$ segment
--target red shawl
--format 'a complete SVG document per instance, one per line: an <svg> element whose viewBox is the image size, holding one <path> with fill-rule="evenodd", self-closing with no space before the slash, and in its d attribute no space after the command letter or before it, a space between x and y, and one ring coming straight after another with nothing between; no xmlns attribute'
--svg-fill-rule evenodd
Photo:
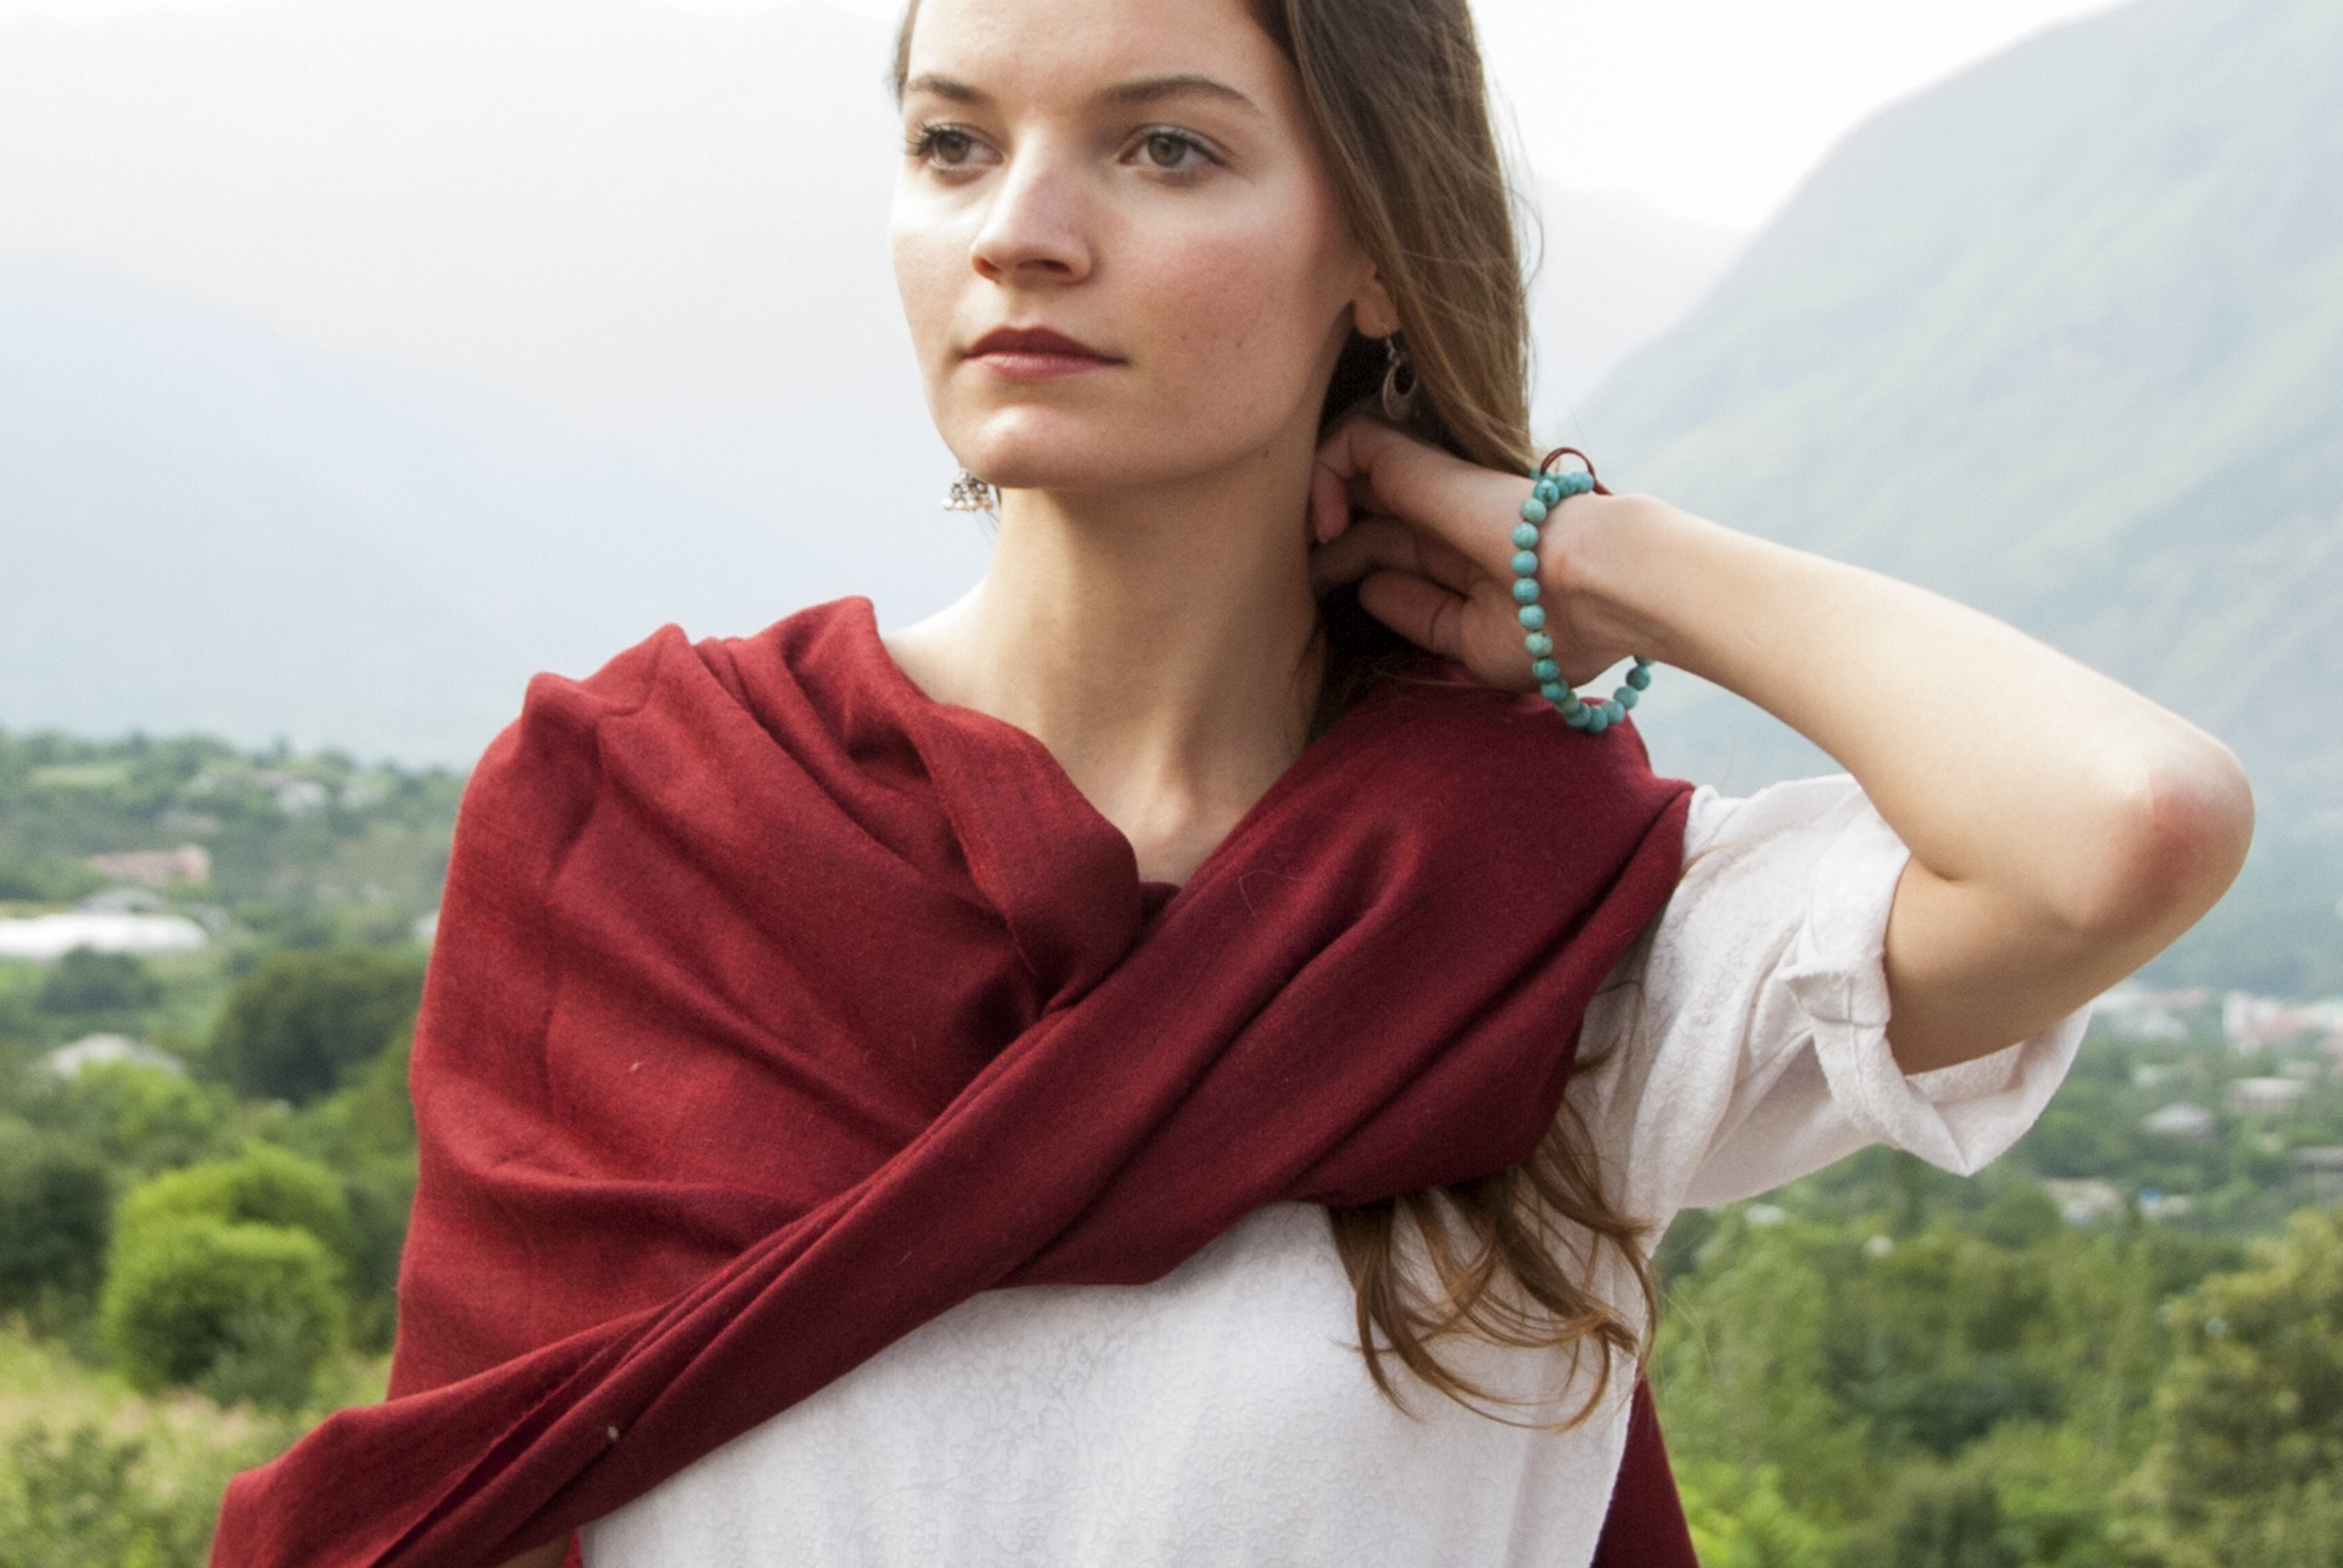
<svg viewBox="0 0 2343 1568"><path fill-rule="evenodd" d="M463 806L412 1066L422 1152L389 1402L341 1412L229 1490L212 1562L222 1568L489 1568L620 1506L977 1292L1026 1283L1155 1281L1251 1211L1280 1199L1346 1206L1489 1174L1527 1156L1555 1118L1589 996L1667 899L1679 872L1686 787L1654 779L1632 732L1585 738L1532 701L1453 682L1388 684L1313 743L1180 889L1141 881L1128 841L1088 804L1038 741L1000 720L926 699L889 659L862 599L809 608L755 638L691 644L670 627L582 682L543 677L478 768ZM1691 1550L1647 1401L1641 1401L1603 1561L1690 1565Z"/></svg>

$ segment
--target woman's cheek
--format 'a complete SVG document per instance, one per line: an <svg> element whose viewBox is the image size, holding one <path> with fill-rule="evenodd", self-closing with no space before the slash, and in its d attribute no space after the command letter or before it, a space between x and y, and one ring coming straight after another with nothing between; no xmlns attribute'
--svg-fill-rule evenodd
<svg viewBox="0 0 2343 1568"><path fill-rule="evenodd" d="M1166 326L1172 364L1167 365L1166 387L1197 416L1215 423L1239 412L1260 421L1279 418L1309 385L1327 325L1312 289L1298 286L1291 257L1265 257L1253 248L1231 246L1193 256L1179 266L1163 269L1159 286L1149 292Z"/></svg>
<svg viewBox="0 0 2343 1568"><path fill-rule="evenodd" d="M966 246L943 226L920 220L921 215L899 213L890 238L893 264L900 301L916 357L930 383L941 373L948 352L950 328L960 288L969 272Z"/></svg>

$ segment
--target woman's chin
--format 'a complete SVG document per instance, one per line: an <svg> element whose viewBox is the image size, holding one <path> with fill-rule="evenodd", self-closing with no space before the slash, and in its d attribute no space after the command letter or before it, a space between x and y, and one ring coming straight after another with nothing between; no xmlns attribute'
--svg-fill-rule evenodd
<svg viewBox="0 0 2343 1568"><path fill-rule="evenodd" d="M1158 484L1178 477L1161 461L1161 455L1105 442L1075 444L980 443L955 447L966 467L1000 488L1061 492L1071 494L1128 489Z"/></svg>

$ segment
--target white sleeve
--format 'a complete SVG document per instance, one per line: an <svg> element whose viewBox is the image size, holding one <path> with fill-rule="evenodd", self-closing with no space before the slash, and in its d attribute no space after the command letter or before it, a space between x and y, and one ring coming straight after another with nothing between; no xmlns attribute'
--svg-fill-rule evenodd
<svg viewBox="0 0 2343 1568"><path fill-rule="evenodd" d="M1687 827L1684 873L1669 904L1589 1006L1570 1095L1627 1213L1664 1225L1678 1210L1745 1198L1819 1169L1870 1143L1899 1147L1957 1174L1972 1174L2006 1151L2035 1121L2069 1067L2087 1022L2087 1009L2026 1040L1964 1065L1907 1076L1888 1050L1884 941L1889 910L1909 853L1851 778L1837 776L1776 785L1742 800L1698 790Z"/></svg>

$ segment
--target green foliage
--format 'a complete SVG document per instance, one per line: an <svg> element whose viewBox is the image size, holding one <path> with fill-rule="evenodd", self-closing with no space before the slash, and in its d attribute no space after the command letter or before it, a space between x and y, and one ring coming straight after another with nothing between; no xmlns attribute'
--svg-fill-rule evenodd
<svg viewBox="0 0 2343 1568"><path fill-rule="evenodd" d="M1844 1560L1852 1568L2023 1568L2022 1557L2005 1532L1999 1494L1990 1479L1978 1474L1917 1466L1902 1473L1888 1501L1847 1541Z"/></svg>
<svg viewBox="0 0 2343 1568"><path fill-rule="evenodd" d="M104 879L80 860L52 855L28 860L0 857L0 902L63 903L84 897L104 886Z"/></svg>
<svg viewBox="0 0 2343 1568"><path fill-rule="evenodd" d="M1776 1467L1762 1465L1753 1471L1715 1462L1679 1468L1679 1486L1702 1568L1835 1568L1835 1533L1789 1503L1783 1495Z"/></svg>
<svg viewBox="0 0 2343 1568"><path fill-rule="evenodd" d="M1826 1384L1843 1408L1865 1422L1875 1451L1952 1455L2004 1421L2056 1418L2062 1390L2048 1279L2036 1254L2004 1250L1981 1238L1939 1229L1901 1243L1882 1236L1858 1264L1844 1251L1825 1263L1835 1283L1825 1324Z"/></svg>
<svg viewBox="0 0 2343 1568"><path fill-rule="evenodd" d="M0 1121L0 1310L25 1308L51 1293L85 1298L97 1284L107 1243L112 1194L106 1170L92 1154L66 1141L36 1132L23 1123Z"/></svg>
<svg viewBox="0 0 2343 1568"><path fill-rule="evenodd" d="M2335 1563L2343 1531L2343 1211L2302 1210L2281 1239L2247 1252L2232 1241L2140 1223L2047 1226L2020 1148L1993 1174L1967 1184L1916 1172L1899 1159L1870 1155L1748 1204L1702 1217L1697 1244L1676 1253L1652 1377L1708 1562L1771 1562L1812 1550L1843 1564L1985 1564L2020 1568L2242 1568L2246 1563Z"/></svg>
<svg viewBox="0 0 2343 1568"><path fill-rule="evenodd" d="M112 1257L101 1304L101 1332L136 1386L150 1391L180 1384L193 1385L225 1403L246 1400L267 1407L295 1409L307 1399L317 1368L342 1340L347 1309L339 1288L340 1266L311 1232L284 1225L227 1222L201 1215L171 1217L124 1229Z"/></svg>
<svg viewBox="0 0 2343 1568"><path fill-rule="evenodd" d="M406 1029L393 1037L377 1056L365 1073L346 1095L342 1111L345 1144L354 1156L397 1161L411 1158L417 1147L417 1134L407 1082L413 1031Z"/></svg>
<svg viewBox="0 0 2343 1568"><path fill-rule="evenodd" d="M96 881L84 861L90 853L200 843L211 852L215 876L206 895L232 907L312 907L340 916L378 912L395 935L435 904L461 777L451 771L361 767L338 753L246 755L217 740L199 737L93 741L51 733L0 733L0 898L60 902L89 890Z"/></svg>
<svg viewBox="0 0 2343 1568"><path fill-rule="evenodd" d="M2262 1562L2301 1543L2272 1537L2273 1531L2338 1537L2343 1493L2343 1212L2307 1210L2244 1271L2214 1276L2179 1302L2175 1316L2182 1351L2157 1401L2160 1439L2151 1474L2179 1533L2204 1543L2205 1563Z"/></svg>
<svg viewBox="0 0 2343 1568"><path fill-rule="evenodd" d="M160 989L139 959L132 954L103 952L85 948L67 952L52 966L40 991L37 1004L44 1012L69 1016L121 1014L153 1006L160 998Z"/></svg>
<svg viewBox="0 0 2343 1568"><path fill-rule="evenodd" d="M95 1425L81 1425L60 1436L37 1422L15 1434L5 1445L5 1465L0 1465L0 1568L201 1568L208 1551L216 1496L207 1488L165 1494L149 1486L141 1473L146 1446L136 1439L115 1439Z"/></svg>
<svg viewBox="0 0 2343 1568"><path fill-rule="evenodd" d="M1704 1251L1699 1274L1672 1294L1650 1372L1673 1446L1687 1458L1747 1467L1776 1465L1789 1503L1828 1520L1867 1474L1864 1432L1830 1396L1827 1342L1831 1281L1813 1265L1817 1250L1836 1244L1833 1232L1795 1221L1751 1226L1744 1211L1721 1229Z"/></svg>
<svg viewBox="0 0 2343 1568"><path fill-rule="evenodd" d="M110 1360L146 1386L278 1408L367 1398L366 1362L324 1352L347 1339L375 1352L390 1343L397 1261L414 1185L415 1153L401 1033L413 1012L421 962L409 930L437 904L461 776L357 764L338 755L247 754L206 739L96 740L0 732L0 905L58 906L100 887L88 855L199 843L213 858L210 885L161 889L165 900L218 933L207 952L134 961L79 955L55 965L0 964L0 1313L21 1309L19 1325L0 1324L0 1363L33 1332L57 1363ZM270 1418L232 1457L188 1465L169 1428L193 1417L175 1400L139 1452L115 1438L118 1379L91 1380L96 1416L62 1421L71 1438L22 1436L25 1411L46 1409L55 1391L0 1388L0 1568L106 1568L200 1563L225 1475L289 1442L303 1417ZM193 1079L126 1063L88 1068L68 1081L30 1068L38 1054L96 1028L132 1035L175 1051L196 1069ZM237 981L249 981L238 1017L222 1021Z"/></svg>
<svg viewBox="0 0 2343 1568"><path fill-rule="evenodd" d="M110 1062L85 1066L73 1079L50 1086L25 1109L44 1125L96 1150L111 1170L135 1176L182 1166L220 1152L236 1109L226 1086L201 1082L159 1068L134 1062Z"/></svg>
<svg viewBox="0 0 2343 1568"><path fill-rule="evenodd" d="M282 952L270 957L236 986L212 1035L211 1063L244 1095L305 1104L341 1087L354 1070L373 1061L394 1034L412 1020L419 999L421 977L414 964L365 949L322 952Z"/></svg>
<svg viewBox="0 0 2343 1568"><path fill-rule="evenodd" d="M118 1228L126 1244L143 1232L184 1219L206 1219L228 1224L255 1224L299 1230L320 1242L336 1260L345 1263L356 1257L358 1249L349 1205L339 1179L331 1169L283 1149L256 1143L236 1159L186 1168L156 1176L133 1190L123 1201Z"/></svg>
<svg viewBox="0 0 2343 1568"><path fill-rule="evenodd" d="M303 1111L268 1136L333 1167L346 1190L357 1242L350 1272L353 1342L364 1350L387 1349L394 1331L397 1275L417 1178L416 1131L406 1083L409 1037L404 1030L393 1039L351 1087Z"/></svg>

